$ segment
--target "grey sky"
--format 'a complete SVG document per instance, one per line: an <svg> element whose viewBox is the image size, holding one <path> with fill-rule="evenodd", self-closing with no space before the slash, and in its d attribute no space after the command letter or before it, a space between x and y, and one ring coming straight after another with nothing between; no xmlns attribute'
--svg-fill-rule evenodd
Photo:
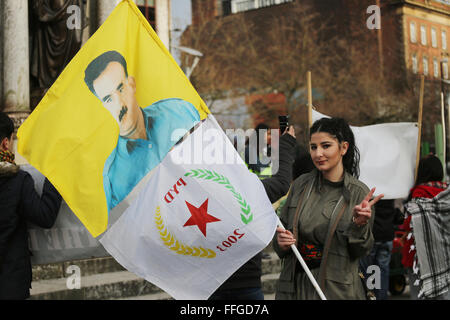
<svg viewBox="0 0 450 320"><path fill-rule="evenodd" d="M187 26L191 24L191 0L172 0L171 4L172 18L172 45L178 45L178 39L182 32ZM174 49L172 53L176 61L180 64L179 55L179 50ZM182 31L176 31L173 29L179 29Z"/></svg>
<svg viewBox="0 0 450 320"><path fill-rule="evenodd" d="M187 25L191 24L191 1L189 0L172 0L172 24L174 28L179 28L184 29Z"/></svg>

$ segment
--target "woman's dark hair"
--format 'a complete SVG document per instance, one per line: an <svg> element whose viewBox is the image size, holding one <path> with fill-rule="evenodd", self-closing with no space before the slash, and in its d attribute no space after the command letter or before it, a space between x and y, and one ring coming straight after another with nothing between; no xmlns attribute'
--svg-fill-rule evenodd
<svg viewBox="0 0 450 320"><path fill-rule="evenodd" d="M418 169L417 178L414 186L428 182L435 181L443 181L443 167L440 159L433 155L430 155L425 157L420 160Z"/></svg>
<svg viewBox="0 0 450 320"><path fill-rule="evenodd" d="M315 167L310 154L304 146L299 144L296 144L294 152L295 156L294 157L294 162L292 166L292 176L293 174L292 180L294 180L300 176L301 175L309 172L313 170Z"/></svg>
<svg viewBox="0 0 450 320"><path fill-rule="evenodd" d="M256 126L255 131L257 144L257 149L255 150L260 150L260 144L264 141L260 141L260 130L265 130L269 133L268 131L270 130L269 126L264 123L261 123Z"/></svg>
<svg viewBox="0 0 450 320"><path fill-rule="evenodd" d="M260 172L261 168L259 151L265 146L260 145L265 142L260 140L260 134L262 138L262 132L259 130L266 130L267 133L269 133L269 126L264 123L260 123L255 127L255 131L251 135L246 141L245 157L245 161L248 165L248 168L257 172ZM271 153L270 146L267 146L267 156L270 157ZM256 161L256 163L252 162ZM256 140L256 145L255 143Z"/></svg>
<svg viewBox="0 0 450 320"><path fill-rule="evenodd" d="M12 134L14 131L14 124L10 117L5 113L4 112L0 112L0 142L5 138L6 138L10 139Z"/></svg>
<svg viewBox="0 0 450 320"><path fill-rule="evenodd" d="M343 157L343 165L345 170L352 175L357 178L359 177L359 170L360 154L358 149L355 143L355 138L353 133L350 127L346 121L341 118L322 118L316 121L315 121L310 129L310 136L315 133L321 132L325 132L329 134L337 139L339 143L346 141L349 145L346 153Z"/></svg>
<svg viewBox="0 0 450 320"><path fill-rule="evenodd" d="M269 126L264 123L261 123L257 125L251 135L253 137L247 137L245 144L246 146L249 145L250 141L254 142L256 138L256 150L259 150L260 140L260 130L265 130L269 133L270 128L269 127Z"/></svg>

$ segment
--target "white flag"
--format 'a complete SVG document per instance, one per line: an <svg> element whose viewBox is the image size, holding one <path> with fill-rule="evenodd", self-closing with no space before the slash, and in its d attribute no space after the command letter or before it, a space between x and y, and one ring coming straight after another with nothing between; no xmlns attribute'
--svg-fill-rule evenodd
<svg viewBox="0 0 450 320"><path fill-rule="evenodd" d="M174 148L155 170L137 198L118 220L106 232L100 241L107 251L124 267L158 286L176 299L206 299L230 276L242 265L268 245L274 235L277 223L277 217L259 179L249 171L214 118L210 115L200 126L181 143Z"/></svg>
<svg viewBox="0 0 450 320"><path fill-rule="evenodd" d="M384 199L394 199L405 198L409 195L410 188L414 185L418 132L417 123L387 123L360 127L350 126L355 136L356 144L360 152L360 175L359 179L366 184L369 188L376 187L376 194L384 194ZM313 110L312 116L313 122L323 117L329 117Z"/></svg>

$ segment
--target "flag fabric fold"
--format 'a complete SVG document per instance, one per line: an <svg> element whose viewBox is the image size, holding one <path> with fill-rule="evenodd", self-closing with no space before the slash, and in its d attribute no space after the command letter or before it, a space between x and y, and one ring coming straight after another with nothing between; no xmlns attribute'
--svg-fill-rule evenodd
<svg viewBox="0 0 450 320"><path fill-rule="evenodd" d="M223 131L210 115L191 135L180 144L176 146L156 169L148 183L135 201L106 233L101 237L100 241L107 251L124 267L158 286L177 299L206 299L230 276L242 265L268 245L274 234L277 222L277 217L261 183L257 176L249 172ZM226 158L233 158L237 163L227 164ZM193 151L201 157L195 161ZM208 164L212 158L217 161ZM198 145L203 140L203 146Z"/></svg>

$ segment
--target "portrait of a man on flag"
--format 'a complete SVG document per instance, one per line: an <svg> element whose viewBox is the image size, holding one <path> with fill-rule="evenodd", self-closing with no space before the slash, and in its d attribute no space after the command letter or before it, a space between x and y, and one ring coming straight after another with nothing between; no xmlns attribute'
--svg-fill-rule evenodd
<svg viewBox="0 0 450 320"><path fill-rule="evenodd" d="M109 225L129 206L141 188L175 145L196 123L206 119L210 111L178 65L133 1L124 0L118 4L108 18L72 59L19 131L18 151L35 168L50 180L60 192L68 206L93 237L98 237L107 230Z"/></svg>
<svg viewBox="0 0 450 320"><path fill-rule="evenodd" d="M116 206L120 201L124 199L138 182L163 159L167 153L180 138L180 133L191 129L200 119L199 113L192 104L181 99L169 98L158 101L144 108L139 107L136 97L136 81L134 77L128 74L127 63L123 55L116 51L107 51L91 61L85 70L85 82L90 91L97 97L105 108L109 111L119 127L119 135L116 147L106 160L103 172L103 182L109 210Z"/></svg>

